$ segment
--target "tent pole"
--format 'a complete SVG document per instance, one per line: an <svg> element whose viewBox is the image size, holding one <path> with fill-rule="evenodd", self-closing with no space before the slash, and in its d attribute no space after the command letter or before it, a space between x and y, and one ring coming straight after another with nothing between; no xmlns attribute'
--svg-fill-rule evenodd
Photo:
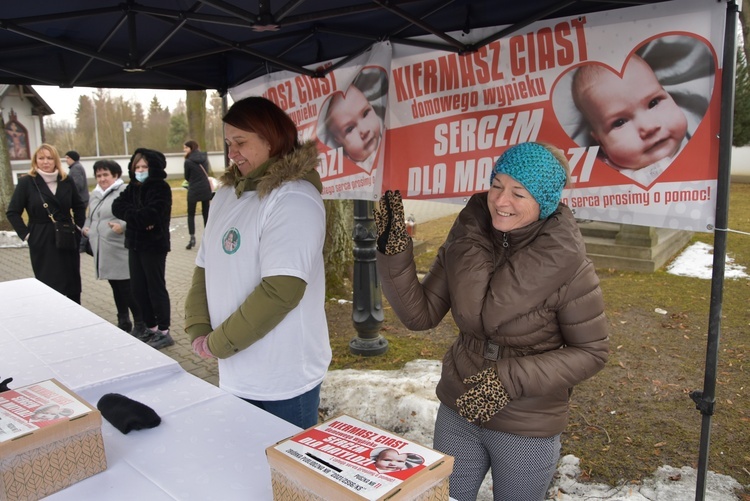
<svg viewBox="0 0 750 501"><path fill-rule="evenodd" d="M695 500L703 501L705 496L711 426L711 418L714 413L721 316L727 240L731 153L733 132L734 95L737 39L738 5L732 0L727 5L722 71L721 90L722 94L721 107L716 209L714 235L714 248L706 359L703 391L693 391L690 395L702 415L701 435Z"/></svg>

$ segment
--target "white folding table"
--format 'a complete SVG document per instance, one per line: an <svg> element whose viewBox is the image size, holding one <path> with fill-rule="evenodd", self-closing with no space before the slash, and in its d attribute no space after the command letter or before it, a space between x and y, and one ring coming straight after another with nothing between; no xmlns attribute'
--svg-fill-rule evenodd
<svg viewBox="0 0 750 501"><path fill-rule="evenodd" d="M108 469L46 498L54 501L87 499L126 500L268 500L272 499L270 472L265 455L266 447L297 433L300 429L184 371L176 361L138 340L35 279L0 282L0 378L13 377L11 389L54 377L93 405L106 393L119 393L150 406L162 417L162 423L156 428L122 434L104 419L102 429Z"/></svg>

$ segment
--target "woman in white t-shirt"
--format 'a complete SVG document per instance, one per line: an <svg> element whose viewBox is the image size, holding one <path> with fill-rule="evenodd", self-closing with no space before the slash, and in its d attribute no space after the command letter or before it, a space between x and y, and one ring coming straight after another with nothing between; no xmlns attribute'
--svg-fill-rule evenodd
<svg viewBox="0 0 750 501"><path fill-rule="evenodd" d="M331 354L324 304L325 289L323 255L325 232L325 211L321 197L322 185L317 169L318 153L314 142L299 143L297 128L287 114L271 101L261 97L251 97L235 102L223 118L226 145L231 163L211 204L211 217L205 229L198 253L191 288L186 299L185 329L197 355L219 358L220 387L281 418L305 429L317 423L320 386L329 366Z"/></svg>

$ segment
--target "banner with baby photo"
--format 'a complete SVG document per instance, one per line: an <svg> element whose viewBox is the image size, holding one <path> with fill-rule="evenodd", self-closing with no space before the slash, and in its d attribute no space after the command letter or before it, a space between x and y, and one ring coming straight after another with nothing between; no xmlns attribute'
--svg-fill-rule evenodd
<svg viewBox="0 0 750 501"><path fill-rule="evenodd" d="M230 90L233 101L252 95L261 95L273 101L288 113L299 129L300 140L317 140L320 154L320 173L323 186L323 197L327 199L354 199L377 200L381 191L383 165L385 154L385 119L388 95L388 75L391 58L391 43L375 43L370 50L327 73L323 78L314 78L289 71L277 72L255 79ZM334 66L337 59L307 68L312 70Z"/></svg>
<svg viewBox="0 0 750 501"><path fill-rule="evenodd" d="M721 61L726 6L721 2L682 0L537 22L505 38L499 38L465 55L394 44L386 124L387 147L383 189L400 189L405 198L464 201L473 193L488 190L490 173L495 160L508 147L524 141L545 141L562 149L570 161L572 188L564 190L564 200L580 219L585 219L707 232L714 221L718 169ZM501 27L451 35L464 42L477 43L501 31Z"/></svg>

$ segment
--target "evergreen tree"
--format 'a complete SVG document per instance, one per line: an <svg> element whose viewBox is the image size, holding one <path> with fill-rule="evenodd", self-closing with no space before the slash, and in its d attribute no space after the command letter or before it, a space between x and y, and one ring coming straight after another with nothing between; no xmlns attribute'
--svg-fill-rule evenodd
<svg viewBox="0 0 750 501"><path fill-rule="evenodd" d="M146 134L143 139L143 143L135 147L144 147L161 151L165 150L168 144L170 121L171 115L168 109L162 107L157 97L155 95L150 104L145 129Z"/></svg>
<svg viewBox="0 0 750 501"><path fill-rule="evenodd" d="M131 131L128 135L129 139L129 144L136 145L142 145L144 142L144 138L146 135L146 120L143 105L139 102L134 102L132 109L133 109L131 122L132 126Z"/></svg>
<svg viewBox="0 0 750 501"><path fill-rule="evenodd" d="M189 139L188 126L188 121L185 114L175 114L171 116L169 135L169 141L167 151L172 152L177 151L181 151L185 142Z"/></svg>

